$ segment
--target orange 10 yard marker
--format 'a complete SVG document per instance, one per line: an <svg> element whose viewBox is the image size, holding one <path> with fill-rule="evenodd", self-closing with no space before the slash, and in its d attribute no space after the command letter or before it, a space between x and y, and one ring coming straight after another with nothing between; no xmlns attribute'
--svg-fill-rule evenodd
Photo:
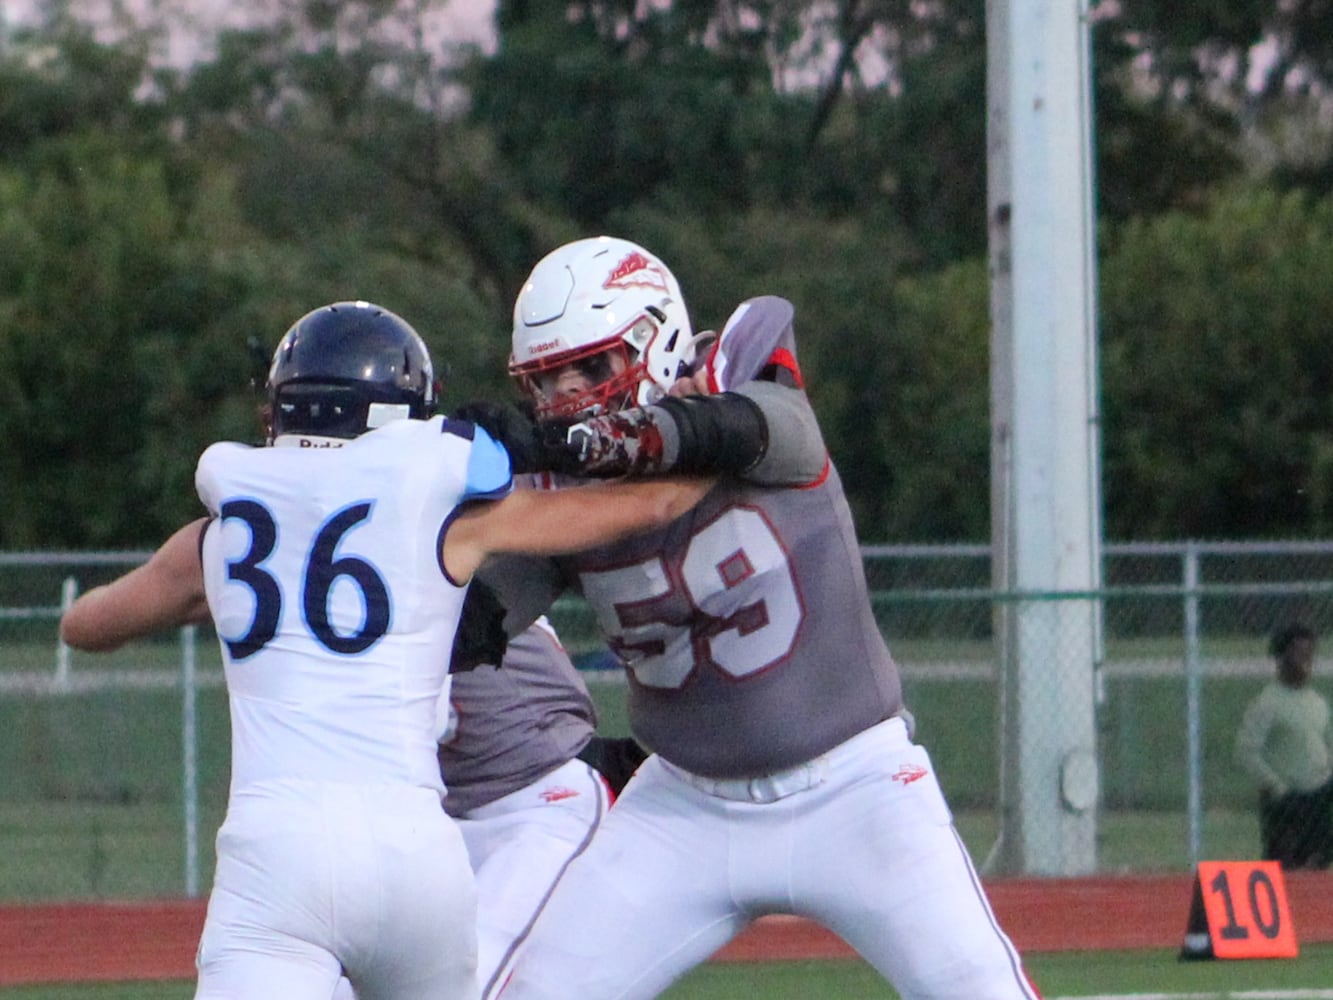
<svg viewBox="0 0 1333 1000"><path fill-rule="evenodd" d="M1298 957L1298 945L1289 909L1281 866L1275 861L1200 862L1195 876L1189 922L1181 958L1214 958L1225 959Z"/></svg>

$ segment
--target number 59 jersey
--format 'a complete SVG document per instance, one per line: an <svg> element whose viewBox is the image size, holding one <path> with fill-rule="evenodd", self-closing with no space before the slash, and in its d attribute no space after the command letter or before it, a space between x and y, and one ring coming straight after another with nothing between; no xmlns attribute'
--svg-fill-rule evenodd
<svg viewBox="0 0 1333 1000"><path fill-rule="evenodd" d="M824 467L817 479L790 485L768 485L725 476L701 503L664 530L555 561L564 580L580 589L595 613L602 635L630 673L629 711L633 732L643 743L685 771L716 778L750 777L785 769L814 758L904 709L899 674L872 613L858 541L842 484L819 435L801 438L809 456L792 455L794 467ZM800 387L790 303L772 295L742 302L725 325L705 363L712 384L719 392L734 389L781 369ZM792 387L790 402L805 412L798 420L818 428L803 391ZM790 450L797 435L785 424L769 429Z"/></svg>
<svg viewBox="0 0 1333 1000"><path fill-rule="evenodd" d="M602 634L629 672L629 714L633 733L647 746L686 771L715 778L747 777L782 770L812 759L903 709L899 675L871 611L859 550L836 471L830 466L824 479L812 487L772 489L725 479L695 508L665 530L558 560L593 608Z"/></svg>
<svg viewBox="0 0 1333 1000"><path fill-rule="evenodd" d="M436 755L435 707L448 680L448 658L466 589L447 579L438 554L447 521L463 500L501 497L511 486L507 455L482 431L439 418L398 421L345 442L280 437L269 449L220 442L204 451L195 474L198 494L214 518L205 534L202 553L207 598L222 649L232 722L232 793L262 782L297 780L416 785L443 791Z"/></svg>

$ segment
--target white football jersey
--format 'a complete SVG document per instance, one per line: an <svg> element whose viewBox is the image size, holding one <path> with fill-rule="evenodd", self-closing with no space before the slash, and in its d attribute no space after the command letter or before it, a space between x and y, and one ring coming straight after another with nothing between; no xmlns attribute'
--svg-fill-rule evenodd
<svg viewBox="0 0 1333 1000"><path fill-rule="evenodd" d="M508 455L479 428L437 417L427 421L399 420L349 441L288 437L265 449L225 442L208 447L198 463L195 486L214 519L203 539L203 561L208 602L222 648L232 721L232 793L258 783L286 780L411 784L443 790L436 754L435 707L448 681L449 654L466 590L446 577L439 556L443 532L462 500L500 497L511 488Z"/></svg>

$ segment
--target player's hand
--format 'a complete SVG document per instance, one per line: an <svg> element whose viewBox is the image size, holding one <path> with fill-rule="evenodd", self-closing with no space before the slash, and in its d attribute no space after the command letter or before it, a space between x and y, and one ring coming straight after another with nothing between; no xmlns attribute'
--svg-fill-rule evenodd
<svg viewBox="0 0 1333 1000"><path fill-rule="evenodd" d="M593 416L565 426L562 455L576 473L584 476L613 478L625 475L648 475L660 472L663 458L662 435L656 421L661 411L659 407L634 408ZM559 428L552 427L553 434L559 432Z"/></svg>
<svg viewBox="0 0 1333 1000"><path fill-rule="evenodd" d="M454 410L450 418L466 421L480 427L509 453L512 469L515 474L549 471L559 471L552 461L559 456L548 455L550 433L538 425L529 411L517 405L478 400L466 403Z"/></svg>
<svg viewBox="0 0 1333 1000"><path fill-rule="evenodd" d="M706 395L711 393L707 369L701 369L689 375L682 376L676 380L668 390L668 396L679 397L693 395Z"/></svg>
<svg viewBox="0 0 1333 1000"><path fill-rule="evenodd" d="M696 333L686 352L690 373L678 377L667 391L667 396L680 397L694 395L707 395L713 392L709 382L707 359L718 338L717 331L706 330Z"/></svg>

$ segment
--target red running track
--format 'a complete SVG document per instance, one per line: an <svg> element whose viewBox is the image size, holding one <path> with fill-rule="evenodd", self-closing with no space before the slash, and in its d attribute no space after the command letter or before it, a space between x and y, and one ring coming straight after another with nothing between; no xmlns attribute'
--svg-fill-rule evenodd
<svg viewBox="0 0 1333 1000"><path fill-rule="evenodd" d="M194 954L205 911L203 901L169 901L128 903L84 903L0 907L0 987L38 983L192 978ZM1193 876L1174 875L1114 876L1080 879L998 879L986 884L997 918L1022 952L1179 948L1187 924ZM853 953L839 938L815 924L793 917L766 917L715 955L717 961L764 961L851 957ZM1333 942L1333 872L1292 872L1285 877L1292 922L1299 942Z"/></svg>

